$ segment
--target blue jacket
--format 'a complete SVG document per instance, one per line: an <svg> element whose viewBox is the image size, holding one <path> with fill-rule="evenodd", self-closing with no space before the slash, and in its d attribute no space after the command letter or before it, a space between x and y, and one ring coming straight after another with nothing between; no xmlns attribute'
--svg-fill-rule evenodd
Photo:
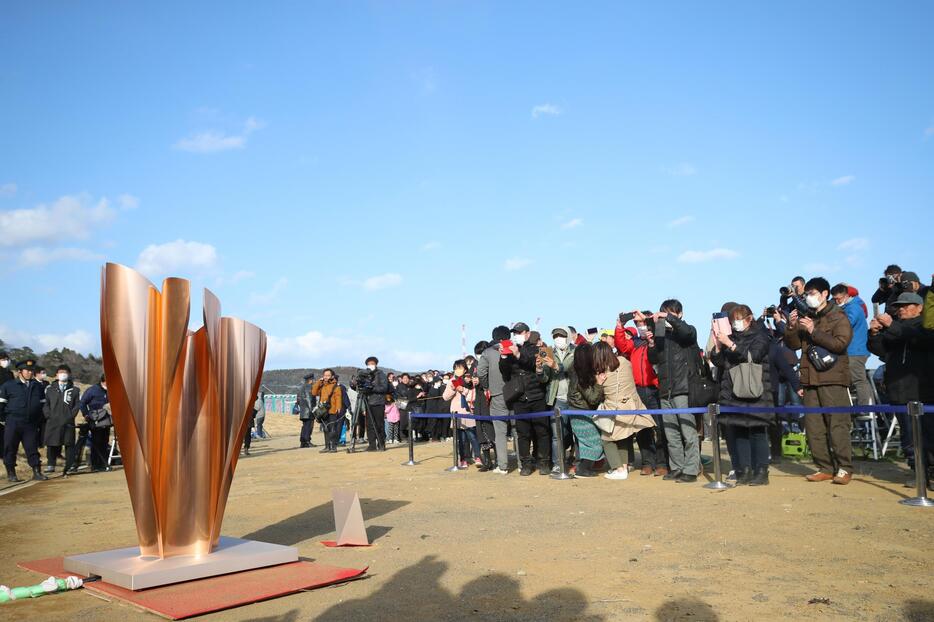
<svg viewBox="0 0 934 622"><path fill-rule="evenodd" d="M45 402L45 385L33 379L27 382L15 379L7 381L0 386L0 421L13 420L32 422L38 425L43 420L43 410Z"/></svg>
<svg viewBox="0 0 934 622"><path fill-rule="evenodd" d="M863 310L864 302L857 296L850 299L842 308L848 319L853 329L853 335L847 350L847 356L869 356L870 353L867 345L868 337L868 324Z"/></svg>
<svg viewBox="0 0 934 622"><path fill-rule="evenodd" d="M80 410L86 417L91 411L100 410L109 402L107 392L99 383L90 387L82 396L80 400Z"/></svg>

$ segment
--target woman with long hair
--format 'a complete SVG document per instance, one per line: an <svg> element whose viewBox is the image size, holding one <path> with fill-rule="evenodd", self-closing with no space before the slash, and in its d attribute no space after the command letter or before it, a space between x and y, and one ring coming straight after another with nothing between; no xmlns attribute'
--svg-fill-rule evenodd
<svg viewBox="0 0 934 622"><path fill-rule="evenodd" d="M633 438L639 439L641 459L644 464L651 464L654 469L655 455L647 455L651 437L655 423L651 416L636 414L614 416L612 432L601 434L603 448L611 471L604 476L608 479L623 480L628 478L629 463L634 460ZM603 408L607 410L644 410L645 408L636 388L630 361L624 357L616 355L609 343L601 342L594 346L594 370L596 374L605 374L606 378L603 384L604 399ZM625 459L620 449L626 449Z"/></svg>
<svg viewBox="0 0 934 622"><path fill-rule="evenodd" d="M605 379L605 374L598 377L594 370L593 346L587 342L576 347L574 362L569 377L568 402L571 409L584 410L595 410L603 401L603 388L600 383ZM586 416L570 416L571 430L577 439L579 461L576 468L576 477L595 477L594 464L602 458L604 453L599 430L591 418Z"/></svg>

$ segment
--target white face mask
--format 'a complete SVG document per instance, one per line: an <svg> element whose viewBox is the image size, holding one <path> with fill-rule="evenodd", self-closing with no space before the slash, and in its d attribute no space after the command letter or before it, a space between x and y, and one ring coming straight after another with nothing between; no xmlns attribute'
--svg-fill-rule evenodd
<svg viewBox="0 0 934 622"><path fill-rule="evenodd" d="M812 309L816 309L820 306L822 301L821 297L817 294L814 294L806 296L805 301L808 307Z"/></svg>
<svg viewBox="0 0 934 622"><path fill-rule="evenodd" d="M367 365L367 369L370 371L375 371L377 367L375 366L377 365L369 364L371 365Z"/></svg>
<svg viewBox="0 0 934 622"><path fill-rule="evenodd" d="M743 332L745 329L745 321L741 320L734 320L732 324L734 332Z"/></svg>
<svg viewBox="0 0 934 622"><path fill-rule="evenodd" d="M557 337L554 339L555 347L560 350L566 350L568 346L568 339L565 337Z"/></svg>
<svg viewBox="0 0 934 622"><path fill-rule="evenodd" d="M398 381L393 381L393 383L392 383L394 387L396 387L400 384L399 383Z"/></svg>
<svg viewBox="0 0 934 622"><path fill-rule="evenodd" d="M58 373L57 376L58 381L64 383L68 381L69 377L70 376L66 373Z"/></svg>
<svg viewBox="0 0 934 622"><path fill-rule="evenodd" d="M2 359L4 360L0 360L0 368L8 368L11 362L7 359Z"/></svg>
<svg viewBox="0 0 934 622"><path fill-rule="evenodd" d="M523 345L525 342L525 336L521 334L515 334L512 338L513 343L519 346Z"/></svg>

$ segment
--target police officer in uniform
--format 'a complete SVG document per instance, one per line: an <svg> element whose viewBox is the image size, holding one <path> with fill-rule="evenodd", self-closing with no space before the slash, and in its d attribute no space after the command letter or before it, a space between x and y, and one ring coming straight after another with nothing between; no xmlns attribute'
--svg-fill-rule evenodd
<svg viewBox="0 0 934 622"><path fill-rule="evenodd" d="M34 378L37 367L35 359L27 359L18 363L19 379L8 380L0 388L0 419L5 420L4 443L4 462L9 482L19 482L15 469L18 449L22 442L29 466L33 469L33 480L47 480L41 471L37 442L38 426L43 417L43 410L45 402L45 387Z"/></svg>

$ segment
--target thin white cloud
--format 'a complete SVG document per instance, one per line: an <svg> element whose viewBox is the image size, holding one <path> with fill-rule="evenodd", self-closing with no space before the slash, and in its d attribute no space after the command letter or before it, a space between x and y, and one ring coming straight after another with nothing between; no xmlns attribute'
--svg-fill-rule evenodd
<svg viewBox="0 0 934 622"><path fill-rule="evenodd" d="M238 134L229 134L222 131L210 130L194 134L178 140L173 147L178 150L194 153L206 154L245 148L248 137L254 132L265 127L265 122L254 117L250 117L245 121L242 131Z"/></svg>
<svg viewBox="0 0 934 622"><path fill-rule="evenodd" d="M68 348L84 354L99 352L99 343L89 332L82 330L75 330L71 332L62 334L58 333L41 333L37 334L13 330L4 325L0 325L0 338L9 345L31 347L35 352L43 354L54 349Z"/></svg>
<svg viewBox="0 0 934 622"><path fill-rule="evenodd" d="M375 291L397 286L401 284L403 279L401 275L396 273L387 273L366 278L361 285L366 291Z"/></svg>
<svg viewBox="0 0 934 622"><path fill-rule="evenodd" d="M140 202L139 198L132 195L124 193L117 197L117 203L122 209L127 210L132 210L138 208Z"/></svg>
<svg viewBox="0 0 934 622"><path fill-rule="evenodd" d="M695 220L694 216L688 215L684 215L669 222L667 227L672 228L679 227L692 222Z"/></svg>
<svg viewBox="0 0 934 622"><path fill-rule="evenodd" d="M11 210L0 213L0 230L3 234L0 238L0 246L13 247L32 243L55 242L64 240L85 239L102 224L108 223L115 218L116 212L107 199L102 198L95 202L87 194L62 196L51 204L41 204L33 208Z"/></svg>
<svg viewBox="0 0 934 622"><path fill-rule="evenodd" d="M269 290L262 292L253 292L250 296L250 303L256 305L267 305L277 301L281 294L288 284L288 279L285 277L280 277L272 286Z"/></svg>
<svg viewBox="0 0 934 622"><path fill-rule="evenodd" d="M853 238L842 242L837 246L837 250L852 252L862 251L869 248L869 239L860 237L858 238Z"/></svg>
<svg viewBox="0 0 934 622"><path fill-rule="evenodd" d="M104 259L104 256L87 249L73 247L53 248L31 247L22 250L19 257L19 265L23 267L36 267L61 261L68 262L91 261L100 261Z"/></svg>
<svg viewBox="0 0 934 622"><path fill-rule="evenodd" d="M216 248L212 245L195 241L178 240L161 244L152 244L146 247L140 254L137 261L136 269L152 279L161 276L181 276L195 274L206 274L216 271L219 262Z"/></svg>
<svg viewBox="0 0 934 622"><path fill-rule="evenodd" d="M848 185L854 181L855 181L856 177L852 175L845 175L832 180L830 183L834 186L843 186Z"/></svg>
<svg viewBox="0 0 934 622"><path fill-rule="evenodd" d="M934 136L934 125L933 125L929 127L927 127L924 131L924 135L926 141L930 137Z"/></svg>
<svg viewBox="0 0 934 622"><path fill-rule="evenodd" d="M677 260L681 263L700 263L718 260L730 260L739 256L739 252L726 248L716 248L711 250L701 251L690 250L682 253Z"/></svg>
<svg viewBox="0 0 934 622"><path fill-rule="evenodd" d="M246 270L241 270L234 273L228 282L235 284L247 279L253 278L255 276L255 272Z"/></svg>
<svg viewBox="0 0 934 622"><path fill-rule="evenodd" d="M577 228L583 225L583 220L580 218L573 218L568 221L561 224L561 228L566 230L571 229Z"/></svg>
<svg viewBox="0 0 934 622"><path fill-rule="evenodd" d="M11 197L15 195L18 189L17 184L11 182L0 185L0 198Z"/></svg>
<svg viewBox="0 0 934 622"><path fill-rule="evenodd" d="M697 175L698 171L697 168L691 163L684 162L668 168L665 170L672 176L684 177Z"/></svg>
<svg viewBox="0 0 934 622"><path fill-rule="evenodd" d="M519 257L514 257L506 260L503 266L505 270L510 271L516 271L527 267L533 263L531 259Z"/></svg>
<svg viewBox="0 0 934 622"><path fill-rule="evenodd" d="M531 110L531 116L533 119L537 119L543 116L560 116L563 112L562 108L550 103L545 103L543 104L535 105Z"/></svg>
<svg viewBox="0 0 934 622"><path fill-rule="evenodd" d="M429 241L421 246L421 250L426 252L436 250L441 248L441 243L438 241Z"/></svg>

